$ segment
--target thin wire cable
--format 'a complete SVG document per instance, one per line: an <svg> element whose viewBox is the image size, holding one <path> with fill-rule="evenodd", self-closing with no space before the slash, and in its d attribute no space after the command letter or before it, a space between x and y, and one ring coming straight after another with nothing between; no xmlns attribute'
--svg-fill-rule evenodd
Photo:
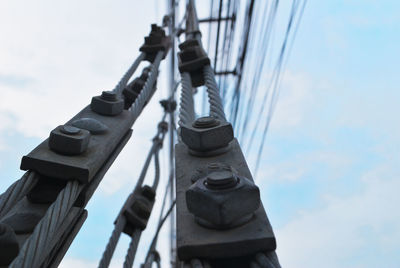
<svg viewBox="0 0 400 268"><path fill-rule="evenodd" d="M22 178L13 183L0 197L0 218L6 215L14 205L26 195L29 191L36 183L38 179L34 171L27 171L22 177Z"/></svg>
<svg viewBox="0 0 400 268"><path fill-rule="evenodd" d="M254 4L255 0L251 0L247 7L245 19L245 24L242 38L243 42L240 47L239 57L236 65L235 70L238 75L235 87L234 93L232 96L231 107L230 120L236 131L238 125L237 120L241 95L241 89L243 74L244 69L247 55L249 41L249 37L251 30L253 18L254 8Z"/></svg>
<svg viewBox="0 0 400 268"><path fill-rule="evenodd" d="M127 84L129 80L132 76L141 62L143 61L145 57L145 53L142 52L136 59L127 71L112 91L120 95Z"/></svg>
<svg viewBox="0 0 400 268"><path fill-rule="evenodd" d="M207 51L208 55L210 52L211 42L212 24L213 23L209 22L208 29L207 49L206 53ZM207 97L206 92L207 91L203 90L202 103L202 114L204 114L205 113ZM209 18L211 19L213 16L213 10L214 0L210 0L210 9Z"/></svg>
<svg viewBox="0 0 400 268"><path fill-rule="evenodd" d="M104 251L100 262L98 267L101 268L106 268L108 267L110 263L117 244L119 240L121 234L123 230L126 223L126 219L122 214L121 216L117 218L117 221L114 227L114 229L106 247L105 251Z"/></svg>
<svg viewBox="0 0 400 268"><path fill-rule="evenodd" d="M223 70L229 70L231 69L230 65L231 65L232 44L235 37L236 27L236 20L238 5L238 1L234 0L232 14L231 13L232 20L230 20L230 26L229 37L227 47L226 57L224 65ZM227 101L226 100L226 94L228 90L227 79L229 83L230 82L227 78L227 76L223 76L222 83L222 89L221 94L224 105ZM236 75L236 73L233 74Z"/></svg>
<svg viewBox="0 0 400 268"><path fill-rule="evenodd" d="M154 162L155 176L152 187L154 189L156 189L159 183L160 175L160 171L159 154L159 150L157 150L154 155Z"/></svg>
<svg viewBox="0 0 400 268"><path fill-rule="evenodd" d="M257 49L257 53L254 54L254 58L256 61L255 67L255 71L250 88L250 92L247 104L243 107L243 111L245 111L243 123L240 132L242 141L243 139L244 141L246 133L248 129L247 126L250 120L254 106L254 102L256 98L256 93L259 88L259 83L261 79L261 74L263 70L266 59L267 52L270 46L269 44L271 34L275 21L279 3L278 0L273 1L269 10L268 19L263 21L265 22L261 29L262 36L259 48ZM266 14L268 9L268 5L266 5L263 14Z"/></svg>
<svg viewBox="0 0 400 268"><path fill-rule="evenodd" d="M216 71L218 56L219 45L220 29L221 24L222 8L222 4L223 0L220 0L219 2L218 19L217 31L216 42L214 58L214 71Z"/></svg>
<svg viewBox="0 0 400 268"><path fill-rule="evenodd" d="M223 71L228 71L225 69L223 69L224 64L226 60L226 57L228 57L226 49L227 43L228 30L228 26L231 20L230 18L229 20L231 4L231 0L228 0L228 4L227 5L225 18L224 23L223 37L222 40L223 40L222 45L222 54L220 62L220 66L218 70L217 66L216 64L214 69L216 73L218 71L216 70ZM222 78L227 76L220 76L218 79L218 88L222 89L221 88Z"/></svg>
<svg viewBox="0 0 400 268"><path fill-rule="evenodd" d="M20 251L18 256L14 260L9 267L16 268L26 268L39 267L42 258L47 249L48 245L57 233L58 228L62 223L78 197L80 190L84 187L79 185L78 181L69 181L63 190L59 194L56 200L48 209L45 215L35 228L32 234L26 241Z"/></svg>
<svg viewBox="0 0 400 268"><path fill-rule="evenodd" d="M294 6L293 7L290 20L288 24L284 43L281 50L280 57L280 62L281 62L278 66L277 73L275 81L276 81L274 85L273 94L271 98L271 104L269 107L266 123L263 132L262 136L262 140L257 154L257 158L255 167L255 171L254 173L256 177L258 171L262 153L265 142L266 136L277 101L279 94L279 90L278 92L279 87L281 70L282 63L284 59L284 55L286 48L290 32L290 30L292 27L295 16L298 10L299 3L296 3L298 7ZM307 0L304 0L303 4L301 8L299 18L303 16Z"/></svg>
<svg viewBox="0 0 400 268"><path fill-rule="evenodd" d="M210 65L206 65L203 70L204 73L205 83L207 90L209 100L210 108L210 116L212 116L222 121L226 121L226 119L222 102L217 84L215 80L214 72Z"/></svg>

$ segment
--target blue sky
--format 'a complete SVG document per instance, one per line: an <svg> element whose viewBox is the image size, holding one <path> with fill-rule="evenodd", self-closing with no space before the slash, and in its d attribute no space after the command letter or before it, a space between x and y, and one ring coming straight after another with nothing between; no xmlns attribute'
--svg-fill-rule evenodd
<svg viewBox="0 0 400 268"><path fill-rule="evenodd" d="M283 267L400 267L400 214L397 206L400 202L398 191L400 187L400 122L398 118L400 101L398 65L400 61L398 28L400 4L395 1L309 1L284 76L281 93L268 135L262 163L257 181L261 189L263 202L277 237L279 256ZM20 159L46 137L54 127L66 121L87 104L92 96L105 89L112 88L137 54L137 50L149 28L149 24L162 18L163 6L154 5L154 1L105 1L28 1L17 0L0 2L0 57L3 61L0 65L0 187L2 191L23 173L19 170ZM96 267L111 231L112 224L125 198L133 187L150 144L161 110L156 102L166 95L166 88L162 86L134 128L133 137L105 178L88 206L89 216L62 263L63 267ZM150 226L143 238L137 260L141 260L155 226ZM124 238L115 256L114 266L122 262L129 240ZM161 233L161 252L166 253L165 233ZM254 152L249 152L248 160L251 167L254 162ZM161 70L161 85L165 80L165 66ZM282 1L282 9L286 9L287 1ZM165 154L161 166L166 167Z"/></svg>

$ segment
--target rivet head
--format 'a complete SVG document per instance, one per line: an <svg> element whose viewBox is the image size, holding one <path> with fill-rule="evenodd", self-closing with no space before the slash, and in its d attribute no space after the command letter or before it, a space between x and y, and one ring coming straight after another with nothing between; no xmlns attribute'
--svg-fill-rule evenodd
<svg viewBox="0 0 400 268"><path fill-rule="evenodd" d="M64 125L64 126L60 128L60 131L65 134L71 135L75 135L80 133L81 131L80 129L72 126Z"/></svg>
<svg viewBox="0 0 400 268"><path fill-rule="evenodd" d="M117 100L117 96L115 92L111 91L103 91L101 97L102 99L110 101L114 101Z"/></svg>
<svg viewBox="0 0 400 268"><path fill-rule="evenodd" d="M219 124L219 122L216 118L209 116L205 116L207 117L201 117L195 120L195 121L192 126L196 128L209 128L220 125Z"/></svg>

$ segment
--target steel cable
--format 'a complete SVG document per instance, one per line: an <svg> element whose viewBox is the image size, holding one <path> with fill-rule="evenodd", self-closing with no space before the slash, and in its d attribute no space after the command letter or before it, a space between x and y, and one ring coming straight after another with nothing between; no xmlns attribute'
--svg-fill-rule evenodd
<svg viewBox="0 0 400 268"><path fill-rule="evenodd" d="M14 260L9 267L16 268L32 268L39 267L41 259L49 244L56 233L58 228L64 220L77 198L80 191L83 187L78 181L74 180L75 181L69 181L63 190L58 195L56 200L48 209L45 215L42 219L36 226L32 234L26 241L20 251L18 256Z"/></svg>
<svg viewBox="0 0 400 268"><path fill-rule="evenodd" d="M165 215L166 216L161 217L155 234L153 237L151 244L147 253L144 265L143 264L144 268L151 267L151 265L152 263L157 261L157 259L153 256L156 251L155 252L156 245L158 238L159 233L164 223L171 213L176 203L176 201L174 200ZM163 203L163 207L164 205L166 203ZM162 214L159 215L162 216Z"/></svg>
<svg viewBox="0 0 400 268"><path fill-rule="evenodd" d="M155 176L152 188L156 191L159 181L160 174L159 159L159 150L161 149L165 134L167 130L159 126L156 134L153 139L153 143L149 152L146 159L133 192L129 195L128 200L133 195L138 192L141 188L147 173L149 166L153 156L155 161ZM114 229L103 254L101 260L99 264L99 268L107 268L110 263L117 244L121 234L126 224L126 219L122 212L120 213L115 224ZM133 262L139 240L141 234L141 230L136 228L132 236L132 240L130 244L124 264L124 267L132 267ZM165 120L166 111L162 118L161 122Z"/></svg>
<svg viewBox="0 0 400 268"><path fill-rule="evenodd" d="M101 260L98 267L101 268L106 268L108 267L110 263L117 244L119 240L121 234L126 223L126 218L123 216L118 217L118 218L111 236L109 239L108 243L104 252Z"/></svg>
<svg viewBox="0 0 400 268"><path fill-rule="evenodd" d="M222 121L226 121L226 119L222 102L217 84L215 80L215 77L214 72L210 65L206 65L203 70L204 74L205 84L207 88L208 97L210 106L210 116L212 116Z"/></svg>
<svg viewBox="0 0 400 268"><path fill-rule="evenodd" d="M181 126L188 125L189 125L195 120L194 107L193 95L192 84L191 79L189 73L186 72L181 74L181 83L182 87L180 99L179 120L178 124Z"/></svg>
<svg viewBox="0 0 400 268"><path fill-rule="evenodd" d="M123 268L131 268L133 264L138 245L142 231L143 230L137 229L133 232L132 237L125 259L123 266Z"/></svg>
<svg viewBox="0 0 400 268"><path fill-rule="evenodd" d="M120 95L135 71L139 65L144 59L145 57L145 53L142 52L136 59L127 71L112 91Z"/></svg>
<svg viewBox="0 0 400 268"><path fill-rule="evenodd" d="M271 252L265 253L258 253L253 260L250 265L251 268L281 268L278 258L275 251Z"/></svg>
<svg viewBox="0 0 400 268"><path fill-rule="evenodd" d="M0 197L0 218L6 215L15 204L27 194L30 189L34 186L38 179L34 171L27 171L22 177L22 178L13 183Z"/></svg>
<svg viewBox="0 0 400 268"><path fill-rule="evenodd" d="M159 51L157 54L155 59L153 63L150 68L150 74L143 87L139 95L136 99L131 108L131 112L133 116L132 120L135 121L141 113L143 109L144 106L148 100L154 90L154 85L157 78L158 73L158 69L164 53L163 51Z"/></svg>

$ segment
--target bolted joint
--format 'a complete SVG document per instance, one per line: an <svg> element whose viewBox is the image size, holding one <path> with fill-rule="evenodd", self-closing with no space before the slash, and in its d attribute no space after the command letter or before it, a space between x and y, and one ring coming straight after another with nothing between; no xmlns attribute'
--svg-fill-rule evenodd
<svg viewBox="0 0 400 268"><path fill-rule="evenodd" d="M145 37L144 42L144 44L140 47L140 51L145 52L146 55L145 60L152 62L154 61L156 56L159 51L164 51L163 59L164 59L167 53L170 46L171 41L169 36L166 36L165 31L160 27L155 24L151 24L151 31L149 35Z"/></svg>
<svg viewBox="0 0 400 268"><path fill-rule="evenodd" d="M103 90L102 95L93 97L91 103L91 109L95 112L102 115L110 116L114 116L119 114L123 111L124 107L124 101L122 98L118 97L116 92L110 91L104 91Z"/></svg>
<svg viewBox="0 0 400 268"><path fill-rule="evenodd" d="M6 224L0 223L0 266L8 266L14 259L18 254L19 252L19 245L17 241L16 235L12 228Z"/></svg>
<svg viewBox="0 0 400 268"><path fill-rule="evenodd" d="M229 229L244 224L253 218L253 214L259 207L261 202L259 188L250 180L242 176L239 176L234 169L227 165L217 165L213 164L213 166L208 166L205 170L206 175L195 182L186 192L186 202L188 210L194 215L197 222L206 227L216 229Z"/></svg>
<svg viewBox="0 0 400 268"><path fill-rule="evenodd" d="M124 229L124 232L129 235L132 235L135 229L139 227L142 231L146 228L148 221L149 217L150 217L155 200L156 195L155 191L152 187L145 185L133 194L130 195L123 208L121 213L126 217L127 223Z"/></svg>
<svg viewBox="0 0 400 268"><path fill-rule="evenodd" d="M87 150L89 142L91 136L89 131L71 126L65 125L61 125L51 131L48 142L49 148L54 151L61 154L66 155L77 155L81 154Z"/></svg>
<svg viewBox="0 0 400 268"><path fill-rule="evenodd" d="M177 104L175 100L161 100L160 103L162 107L163 107L165 112L171 113L175 111L177 106Z"/></svg>
<svg viewBox="0 0 400 268"><path fill-rule="evenodd" d="M207 156L215 154L219 154L225 152L229 148L229 144L234 138L232 125L228 122L222 122L217 119L213 117L201 117L194 122L192 126L181 126L181 136L182 140L189 148L189 152L192 154L202 156L202 155Z"/></svg>
<svg viewBox="0 0 400 268"><path fill-rule="evenodd" d="M136 78L130 83L125 87L122 93L124 97L124 109L129 109L136 100L137 98L140 94L143 89L146 82L149 76L151 69L150 67L146 67L142 70L142 74L138 77ZM155 83L154 88L156 85Z"/></svg>
<svg viewBox="0 0 400 268"><path fill-rule="evenodd" d="M158 127L162 133L166 133L168 130L168 123L165 121L163 121L159 123L158 126Z"/></svg>
<svg viewBox="0 0 400 268"><path fill-rule="evenodd" d="M203 67L210 64L210 60L198 40L194 39L190 39L178 45L181 51L178 54L178 59L179 63L178 66L180 73L189 72L192 82L192 87L197 87L205 84L203 73Z"/></svg>

